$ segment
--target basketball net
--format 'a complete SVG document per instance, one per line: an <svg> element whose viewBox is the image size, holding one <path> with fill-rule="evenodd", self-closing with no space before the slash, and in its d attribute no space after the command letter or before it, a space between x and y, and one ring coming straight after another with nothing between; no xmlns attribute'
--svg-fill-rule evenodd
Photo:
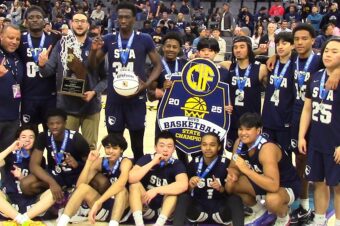
<svg viewBox="0 0 340 226"><path fill-rule="evenodd" d="M73 49L73 54L81 61L83 61L81 54L81 45L74 34L71 30L69 30L67 35L63 36L62 37L60 41L61 47L60 58L61 56L61 61L63 68L63 77L66 77L67 75L67 71L69 70L68 65L68 60L67 62L68 56L68 48Z"/></svg>

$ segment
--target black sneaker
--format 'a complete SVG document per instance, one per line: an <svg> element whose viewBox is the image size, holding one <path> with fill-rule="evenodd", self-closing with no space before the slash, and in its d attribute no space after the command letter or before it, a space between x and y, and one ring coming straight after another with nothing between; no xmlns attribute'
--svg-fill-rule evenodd
<svg viewBox="0 0 340 226"><path fill-rule="evenodd" d="M299 208L296 209L292 212L290 217L291 217L290 225L302 225L302 224L310 221L313 217L313 215L311 209L307 210L305 210L300 204Z"/></svg>

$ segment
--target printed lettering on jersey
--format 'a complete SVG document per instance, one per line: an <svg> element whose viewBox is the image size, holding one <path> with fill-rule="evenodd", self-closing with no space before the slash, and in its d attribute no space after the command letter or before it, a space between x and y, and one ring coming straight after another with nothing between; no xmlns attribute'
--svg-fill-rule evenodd
<svg viewBox="0 0 340 226"><path fill-rule="evenodd" d="M229 104L229 85L225 83L220 82L220 76L219 71L214 63L209 60L199 58L190 61L185 65L182 71L182 76L172 76L173 86L169 89L167 89L161 102L158 111L158 123L161 130L168 130L176 135L177 143L176 147L188 154L200 151L201 135L208 132L215 132L219 136L221 140L225 138L230 125L230 115L225 112L224 107Z"/></svg>

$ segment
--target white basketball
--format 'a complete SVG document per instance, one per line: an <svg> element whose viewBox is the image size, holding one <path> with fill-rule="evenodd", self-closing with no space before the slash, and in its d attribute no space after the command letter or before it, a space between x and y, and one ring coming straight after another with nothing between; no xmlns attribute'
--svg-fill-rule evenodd
<svg viewBox="0 0 340 226"><path fill-rule="evenodd" d="M113 86L115 90L119 95L124 96L129 96L135 94L138 89L139 85L139 80L138 76L135 75L133 71L124 70L120 70L115 77L113 82Z"/></svg>

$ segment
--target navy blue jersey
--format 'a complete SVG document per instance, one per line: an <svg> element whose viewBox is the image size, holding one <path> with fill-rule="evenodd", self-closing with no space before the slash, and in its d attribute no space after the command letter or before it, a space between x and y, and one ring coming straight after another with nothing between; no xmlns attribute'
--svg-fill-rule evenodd
<svg viewBox="0 0 340 226"><path fill-rule="evenodd" d="M108 160L105 156L104 158L102 158L101 170L102 174L108 178L111 184L112 184L117 181L120 175L121 171L120 172L121 163L124 158L122 157L118 158L115 163L114 163L112 167L109 168L107 165L108 164ZM114 164L118 163L117 164L117 165Z"/></svg>
<svg viewBox="0 0 340 226"><path fill-rule="evenodd" d="M259 79L260 63L256 61L256 62L252 64L249 76L246 81L244 89L244 96L243 100L238 99L239 94L238 89L238 78L236 75L235 70L236 64L233 63L230 67L230 81L228 82L230 86L230 96L233 107L233 111L231 117L231 126L230 124L231 129L236 129L237 125L236 124L241 115L247 112L256 112L260 114L261 110L261 89L262 85ZM243 78L246 71L246 69L239 69L240 78Z"/></svg>
<svg viewBox="0 0 340 226"><path fill-rule="evenodd" d="M187 62L187 60L178 58L174 61L166 61L167 64L171 72L171 74L169 74L162 63L162 70L160 75L157 80L158 83L157 88L163 88L164 81L166 80L170 80L171 76L180 76L183 68ZM176 71L176 60L178 63L178 71Z"/></svg>
<svg viewBox="0 0 340 226"><path fill-rule="evenodd" d="M225 68L218 65L217 64L218 71L219 69L220 77L220 81L226 83L228 83L229 85L230 79L230 75L229 70Z"/></svg>
<svg viewBox="0 0 340 226"><path fill-rule="evenodd" d="M307 84L310 78L311 74L312 74L320 69L320 66L321 56L315 54L311 62L307 71L308 72L304 72L304 68L308 58L304 59L299 59L299 68L297 71L296 59L294 59L294 84L295 102L293 108L293 110L292 123L296 123L299 124L300 118L304 103L305 97L305 93L307 88ZM298 74L301 73L304 77L303 83L300 88L298 81Z"/></svg>
<svg viewBox="0 0 340 226"><path fill-rule="evenodd" d="M13 91L13 86L18 85L22 86L23 72L23 66L19 58L16 53L6 53L0 48L0 62L6 57L5 66L9 70L6 74L0 77L0 121L4 121L19 120L19 112L21 97L14 98Z"/></svg>
<svg viewBox="0 0 340 226"><path fill-rule="evenodd" d="M277 90L275 91L274 78L274 70L270 75L268 83L266 88L262 114L263 125L267 128L279 130L285 128L290 127L291 120L292 116L292 109L294 102L295 97L294 94L294 63L295 62L291 61L282 80L281 84ZM277 77L279 76L285 64L280 63ZM274 90L276 93L274 95Z"/></svg>
<svg viewBox="0 0 340 226"><path fill-rule="evenodd" d="M317 150L324 153L330 154L334 154L335 147L340 146L340 87L338 86L336 90L329 90L323 101L320 97L320 84L324 73L324 69L323 69L313 74L310 80L309 86L306 92L306 98L312 99L312 115L310 127L310 133L309 146L311 146L313 150ZM325 82L327 81L328 75L325 75Z"/></svg>
<svg viewBox="0 0 340 226"><path fill-rule="evenodd" d="M227 175L227 170L226 170L229 164L229 159L219 156L218 155L218 159L216 163L212 169L203 180L204 182L204 187L198 188L200 187L196 187L192 193L195 200L199 199L200 201L205 200L209 200L213 199L216 200L221 199L224 195L224 194L216 190L210 186L210 184L213 180L213 176L218 180L219 180L222 186L224 187L225 181L225 179ZM200 159L204 157L197 157L191 161L188 166L188 174L189 178L196 176L197 176L197 172L199 165ZM202 173L208 167L203 160L203 162Z"/></svg>
<svg viewBox="0 0 340 226"><path fill-rule="evenodd" d="M29 47L28 37L28 33L26 32L22 34L21 41L18 51L21 59L24 64L25 69L24 70L23 84L22 91L24 100L25 99L31 100L48 99L56 95L56 81L55 76L44 78L40 75L39 71L38 62L38 56L41 51L49 49L49 46L53 44L53 41L50 35L44 34L46 40L42 43L40 43L42 38L43 37L37 38L31 37L33 49ZM39 48L41 44L43 48Z"/></svg>
<svg viewBox="0 0 340 226"><path fill-rule="evenodd" d="M78 168L74 169L64 164L63 164L62 168L62 172L61 174L66 176L69 174L80 174L81 171L85 163L83 159L87 157L89 152L89 146L88 144L81 134L75 131L69 130L69 135L67 144L65 150L66 153L70 153L73 157L79 164ZM54 154L51 142L51 135L50 131L39 133L35 148L37 149L34 150L43 151L46 147L47 151L47 166L50 171L55 170L56 162L54 158ZM61 149L62 141L55 140L58 152ZM65 159L65 154L64 157Z"/></svg>
<svg viewBox="0 0 340 226"><path fill-rule="evenodd" d="M278 169L280 176L280 187L291 187L291 185L300 180L290 158L286 152L284 151L278 146L280 148L282 155L281 159L278 163ZM255 149L254 153L251 157L249 156L247 151L245 155L241 154L242 158L246 160L248 163L252 170L260 174L263 174L263 167L260 162L259 160L259 156L262 146L271 142L264 138L262 138L262 142L259 143ZM243 145L243 148L247 150L248 148L246 145Z"/></svg>
<svg viewBox="0 0 340 226"><path fill-rule="evenodd" d="M5 162L6 162L5 167L4 173L2 178L2 182L3 190L6 194L12 194L10 193L18 194L22 194L22 192L20 188L20 181L14 177L14 176L11 171L14 169L14 165L17 167L21 169L21 174L26 177L29 173L29 156L28 158L24 158L20 159L23 161L18 160L16 156L16 153L11 153L6 157Z"/></svg>
<svg viewBox="0 0 340 226"><path fill-rule="evenodd" d="M146 189L147 190L149 190L155 187L158 187L167 185L172 183L176 181L175 177L179 174L184 173L186 173L186 169L183 163L176 159L174 159L174 161L162 167L159 165L154 166L142 179L141 182ZM154 156L153 154L147 154L143 156L136 162L136 165L143 166L151 162Z"/></svg>
<svg viewBox="0 0 340 226"><path fill-rule="evenodd" d="M149 35L138 32L135 32L134 38L132 43L127 62L127 65L123 65L122 64L120 56L120 51L118 47L118 34L109 34L103 37L104 44L103 49L102 47L103 52L108 54L109 74L108 78L107 97L107 103L123 103L135 101L141 99L144 101L146 101L145 91L134 97L128 98L118 95L115 91L113 87L113 80L117 73L124 66L126 66L129 70L133 70L134 72L141 80L146 81L147 77L146 78L145 67L146 57L151 51L155 49L154 43ZM125 52L128 40L122 39L122 47Z"/></svg>

